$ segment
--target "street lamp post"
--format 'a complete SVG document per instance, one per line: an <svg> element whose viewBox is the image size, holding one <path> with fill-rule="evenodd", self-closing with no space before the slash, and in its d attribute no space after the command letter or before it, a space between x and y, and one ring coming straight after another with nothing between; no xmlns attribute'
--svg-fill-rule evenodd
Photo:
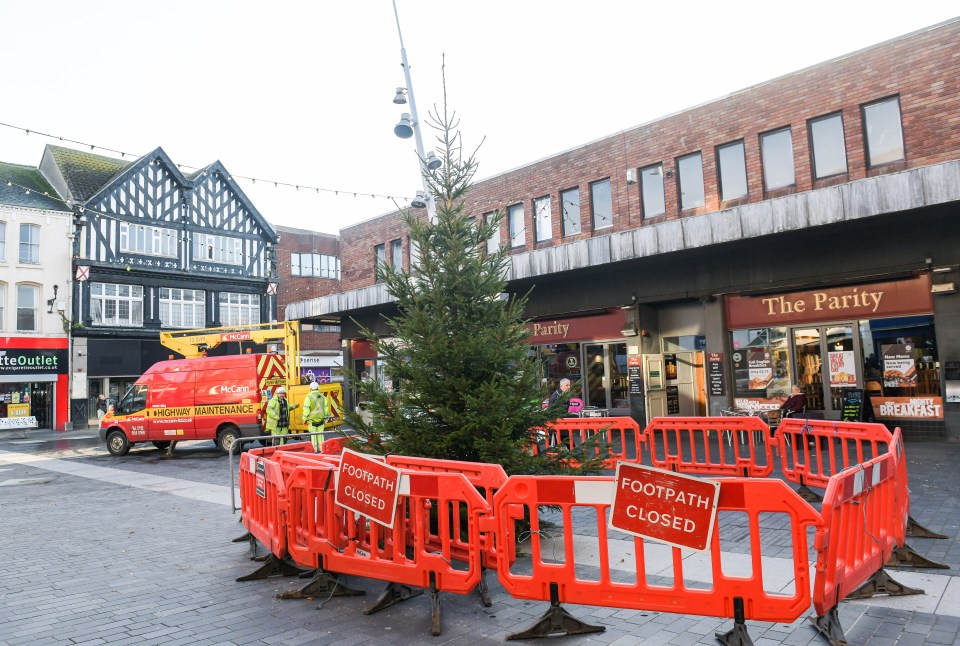
<svg viewBox="0 0 960 646"><path fill-rule="evenodd" d="M394 131L397 136L403 138L408 138L412 135L415 139L424 197L430 223L436 223L436 207L434 198L427 182L428 162L425 154L411 78L410 70L405 49L395 0L392 1L401 47L401 56L406 86L406 94L409 99L410 111L409 119L404 119L395 127ZM395 102L402 103L403 93L398 92ZM432 156L430 165L437 162L435 167L439 167L439 160Z"/></svg>

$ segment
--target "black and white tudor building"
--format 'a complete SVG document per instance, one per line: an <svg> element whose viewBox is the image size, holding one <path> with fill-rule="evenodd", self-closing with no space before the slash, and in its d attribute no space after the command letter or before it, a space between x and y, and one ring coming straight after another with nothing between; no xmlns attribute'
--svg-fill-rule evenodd
<svg viewBox="0 0 960 646"><path fill-rule="evenodd" d="M184 174L160 147L136 160L128 161L56 146L46 146L40 166L40 172L74 211L72 322L73 401L76 408L94 400L101 391L114 398L156 361L167 358L169 352L159 344L160 329L186 329L265 322L276 320L276 288L274 262L278 237L271 225L260 214L219 161L191 174Z"/></svg>

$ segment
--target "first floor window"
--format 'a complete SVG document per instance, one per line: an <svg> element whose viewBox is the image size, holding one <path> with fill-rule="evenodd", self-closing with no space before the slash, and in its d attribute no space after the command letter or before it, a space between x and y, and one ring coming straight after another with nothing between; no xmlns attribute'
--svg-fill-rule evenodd
<svg viewBox="0 0 960 646"><path fill-rule="evenodd" d="M810 139L813 156L814 176L819 179L845 173L847 169L847 165L842 118L841 113L837 113L814 119L809 122Z"/></svg>
<svg viewBox="0 0 960 646"><path fill-rule="evenodd" d="M677 159L678 176L678 182L680 194L680 205L682 210L700 207L705 204L705 196L701 153L697 152Z"/></svg>
<svg viewBox="0 0 960 646"><path fill-rule="evenodd" d="M92 282L90 286L91 292L91 317L94 325L108 326L143 327L143 287L139 285L130 285Z"/></svg>
<svg viewBox="0 0 960 646"><path fill-rule="evenodd" d="M562 226L563 236L569 236L581 233L581 209L579 188L574 188L562 192L560 196L561 200Z"/></svg>
<svg viewBox="0 0 960 646"><path fill-rule="evenodd" d="M0 283L0 330L3 330L5 325L6 299L6 286L4 283Z"/></svg>
<svg viewBox="0 0 960 646"><path fill-rule="evenodd" d="M592 224L594 230L609 227L613 225L613 210L611 186L610 180L607 179L590 184L592 213Z"/></svg>
<svg viewBox="0 0 960 646"><path fill-rule="evenodd" d="M37 286L21 284L17 286L17 331L26 332L38 331L38 314L39 290Z"/></svg>
<svg viewBox="0 0 960 646"><path fill-rule="evenodd" d="M121 222L119 228L120 249L124 252L171 257L177 257L178 251L178 235L176 230L124 222Z"/></svg>
<svg viewBox="0 0 960 646"><path fill-rule="evenodd" d="M512 247L521 247L525 245L524 209L522 204L516 204L508 208L509 229Z"/></svg>
<svg viewBox="0 0 960 646"><path fill-rule="evenodd" d="M386 248L384 244L375 245L374 252L375 250L375 273L377 282L383 282L382 272L385 267L386 261Z"/></svg>
<svg viewBox="0 0 960 646"><path fill-rule="evenodd" d="M402 252L402 240L396 239L391 242L391 260L392 266L397 273L403 273Z"/></svg>
<svg viewBox="0 0 960 646"><path fill-rule="evenodd" d="M196 261L241 265L243 261L242 248L242 240L238 238L201 233L194 233L193 238L193 256Z"/></svg>
<svg viewBox="0 0 960 646"><path fill-rule="evenodd" d="M871 167L904 159L905 154L899 100L897 96L865 105L862 109L864 128L866 137L868 162Z"/></svg>
<svg viewBox="0 0 960 646"><path fill-rule="evenodd" d="M19 262L25 264L40 264L39 252L40 246L40 226L31 224L20 224L20 239Z"/></svg>
<svg viewBox="0 0 960 646"><path fill-rule="evenodd" d="M765 188L767 191L790 186L795 185L795 177L792 142L791 128L784 128L773 132L765 133L760 136L763 173Z"/></svg>
<svg viewBox="0 0 960 646"><path fill-rule="evenodd" d="M260 295L253 294L231 293L220 293L219 298L221 323L225 326L260 324Z"/></svg>
<svg viewBox="0 0 960 646"><path fill-rule="evenodd" d="M737 141L717 147L717 160L719 168L721 202L741 198L747 196L747 183L744 145L743 141Z"/></svg>
<svg viewBox="0 0 960 646"><path fill-rule="evenodd" d="M536 226L535 225L536 241L539 242L549 240L552 236L551 205L549 196L538 198L533 201Z"/></svg>
<svg viewBox="0 0 960 646"><path fill-rule="evenodd" d="M205 327L205 317L206 303L204 290L197 290L173 288L160 288L160 315L162 327L185 328L200 328Z"/></svg>
<svg viewBox="0 0 960 646"><path fill-rule="evenodd" d="M491 254L496 253L500 248L500 224L498 222L496 227L487 241L487 252ZM489 223L495 216L497 212L484 213L484 222Z"/></svg>
<svg viewBox="0 0 960 646"><path fill-rule="evenodd" d="M665 199L663 179L663 164L656 164L640 169L643 212L643 218L649 218L665 214Z"/></svg>
<svg viewBox="0 0 960 646"><path fill-rule="evenodd" d="M340 279L340 259L336 256L322 254L308 253L291 253L291 276L308 276L335 279Z"/></svg>

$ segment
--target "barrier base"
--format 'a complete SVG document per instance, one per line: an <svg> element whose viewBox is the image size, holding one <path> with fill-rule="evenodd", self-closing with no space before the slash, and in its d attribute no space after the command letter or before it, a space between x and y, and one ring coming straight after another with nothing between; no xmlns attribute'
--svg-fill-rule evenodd
<svg viewBox="0 0 960 646"><path fill-rule="evenodd" d="M235 579L239 582L262 579L274 576L295 576L300 574L302 570L271 553L259 568L252 573Z"/></svg>
<svg viewBox="0 0 960 646"><path fill-rule="evenodd" d="M317 597L324 597L328 598L344 596L358 596L365 595L365 591L350 588L340 583L339 577L335 578L331 574L318 569L314 573L311 581L298 589L280 593L276 595L276 599L311 599Z"/></svg>
<svg viewBox="0 0 960 646"><path fill-rule="evenodd" d="M489 591L489 588L485 578L486 570L481 568L480 582L478 584L477 589L482 605L488 608L492 606L492 602Z"/></svg>
<svg viewBox="0 0 960 646"><path fill-rule="evenodd" d="M369 615L406 600L423 594L423 589L416 589L402 584L394 583L390 583L374 604L363 611L364 615Z"/></svg>
<svg viewBox="0 0 960 646"><path fill-rule="evenodd" d="M801 485L797 490L797 494L804 500L810 502L822 502L823 499L821 495L815 492L810 489L805 485Z"/></svg>
<svg viewBox="0 0 960 646"><path fill-rule="evenodd" d="M231 542L236 543L246 542L249 541L253 541L254 539L253 535L249 532L248 532L231 540Z"/></svg>
<svg viewBox="0 0 960 646"><path fill-rule="evenodd" d="M895 547L890 558L885 565L894 567L899 566L933 569L950 569L950 565L933 561L919 554L908 545L904 544L904 547Z"/></svg>
<svg viewBox="0 0 960 646"><path fill-rule="evenodd" d="M590 625L575 618L560 606L557 583L550 583L551 606L541 618L526 630L508 635L506 640L531 639L545 637L555 634L561 634L572 635L604 632L606 627Z"/></svg>
<svg viewBox="0 0 960 646"><path fill-rule="evenodd" d="M838 610L835 605L827 614L821 617L811 617L810 619L814 624L817 630L830 642L831 646L846 646L847 642L845 635L839 621Z"/></svg>
<svg viewBox="0 0 960 646"><path fill-rule="evenodd" d="M924 590L920 589L911 588L898 582L888 575L882 568L876 572L863 584L858 588L846 596L845 599L863 599L870 598L878 594L885 594L891 596L903 596L925 594Z"/></svg>
<svg viewBox="0 0 960 646"><path fill-rule="evenodd" d="M745 622L744 607L743 599L739 597L734 597L734 628L726 633L715 633L715 638L726 646L753 646L753 642L748 633Z"/></svg>
<svg viewBox="0 0 960 646"><path fill-rule="evenodd" d="M933 532L918 523L910 516L908 516L906 531L906 535L912 537L917 537L937 539L947 539L949 536Z"/></svg>

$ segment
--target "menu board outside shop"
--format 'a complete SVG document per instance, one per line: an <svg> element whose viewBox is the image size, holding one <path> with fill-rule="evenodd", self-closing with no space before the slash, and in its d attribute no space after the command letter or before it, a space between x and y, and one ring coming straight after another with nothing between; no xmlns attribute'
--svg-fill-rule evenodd
<svg viewBox="0 0 960 646"><path fill-rule="evenodd" d="M707 373L708 387L710 396L726 396L725 379L723 369L723 353L708 353L707 358Z"/></svg>

